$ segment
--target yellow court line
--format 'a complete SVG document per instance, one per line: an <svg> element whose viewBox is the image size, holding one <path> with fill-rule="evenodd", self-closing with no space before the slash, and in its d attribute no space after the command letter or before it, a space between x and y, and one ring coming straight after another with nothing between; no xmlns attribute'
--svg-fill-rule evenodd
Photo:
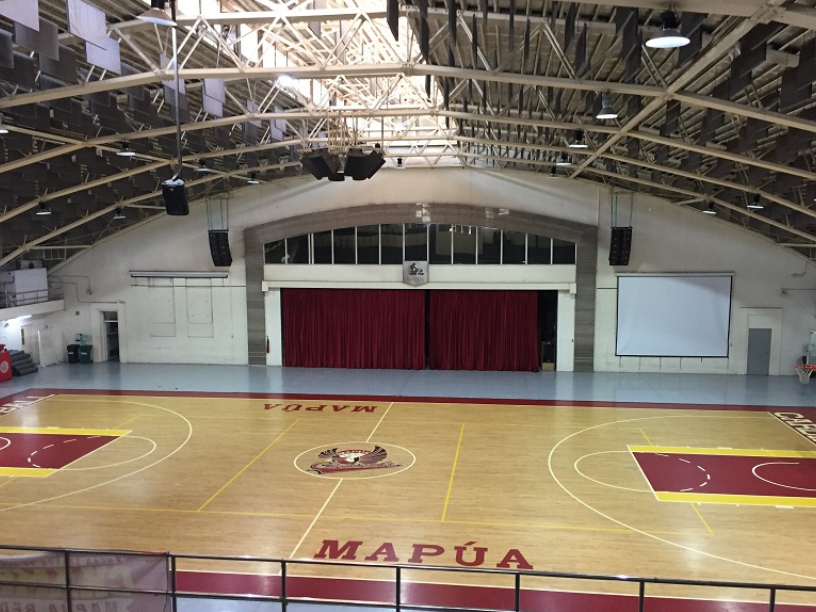
<svg viewBox="0 0 816 612"><path fill-rule="evenodd" d="M4 467L0 467L0 476L22 477L45 478L57 471L53 469L37 468L24 468Z"/></svg>
<svg viewBox="0 0 816 612"><path fill-rule="evenodd" d="M650 446L654 446L653 444L645 432L644 429L640 429L641 432L644 437L649 445Z"/></svg>
<svg viewBox="0 0 816 612"><path fill-rule="evenodd" d="M710 535L714 535L714 533L705 519L699 511L695 503L690 504L692 508L700 519Z"/></svg>
<svg viewBox="0 0 816 612"><path fill-rule="evenodd" d="M771 450L757 449L735 449L713 448L679 447L637 446L629 446L629 450L633 452L646 453L655 453L701 455L732 456L761 457L790 458L816 458L816 451Z"/></svg>
<svg viewBox="0 0 816 612"><path fill-rule="evenodd" d="M199 510L186 509L143 507L108 506L71 505L63 504L41 504L39 508L69 509L67 510L89 510L109 512L129 511L138 512L160 513L183 514L197 514ZM312 514L296 514L274 513L248 512L218 511L212 511L208 510L200 512L203 514L212 515L228 515L249 516L265 518L313 518ZM19 504L15 503L0 503L0 507L5 506L15 506Z"/></svg>
<svg viewBox="0 0 816 612"><path fill-rule="evenodd" d="M99 436L124 436L131 432L128 430L93 429L64 428L49 427L0 427L0 434L4 433L15 434L45 434L68 435Z"/></svg>
<svg viewBox="0 0 816 612"><path fill-rule="evenodd" d="M300 419L296 419L291 425L282 432L266 447L247 464L203 504L198 510L200 512L249 468L259 459L287 433L291 429L298 423Z"/></svg>
<svg viewBox="0 0 816 612"><path fill-rule="evenodd" d="M735 495L675 492L659 492L655 494L660 501L679 502L689 502L723 504L753 505L760 506L783 506L816 507L816 498L784 497L778 496Z"/></svg>
<svg viewBox="0 0 816 612"><path fill-rule="evenodd" d="M456 450L452 469L441 518L441 522L445 522L448 506L450 499L457 465L462 441L465 427L465 424L462 424Z"/></svg>

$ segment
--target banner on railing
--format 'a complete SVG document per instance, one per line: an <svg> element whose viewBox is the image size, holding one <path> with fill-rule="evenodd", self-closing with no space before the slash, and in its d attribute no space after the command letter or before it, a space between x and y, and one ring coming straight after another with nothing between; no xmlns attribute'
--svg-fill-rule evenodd
<svg viewBox="0 0 816 612"><path fill-rule="evenodd" d="M67 585L70 585L71 612L165 612L170 609L170 592L168 558L161 554L127 554L71 552L67 557L69 566L66 571L66 554L54 552L38 552L26 554L0 554L0 612L24 611L29 612L67 612Z"/></svg>

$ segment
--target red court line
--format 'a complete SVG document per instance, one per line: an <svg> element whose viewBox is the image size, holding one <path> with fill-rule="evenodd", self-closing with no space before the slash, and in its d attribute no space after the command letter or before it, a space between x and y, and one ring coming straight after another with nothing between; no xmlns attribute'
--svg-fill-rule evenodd
<svg viewBox="0 0 816 612"><path fill-rule="evenodd" d="M401 605L472 609L515 610L515 604L513 588L415 583L403 583L401 593ZM287 582L287 597L295 599L317 599L335 601L374 603L393 605L396 599L395 584L387 581L304 577L288 577ZM522 589L520 599L522 611L586 612L591 609L606 612L638 612L638 598L634 595L618 595ZM248 595L274 597L280 597L280 577L274 576L244 575L178 571L177 576L178 593L221 595ZM644 612L768 612L768 603L654 597L647 597ZM814 612L811 606L778 604L775 609L784 612Z"/></svg>
<svg viewBox="0 0 816 612"><path fill-rule="evenodd" d="M9 402L23 400L31 396L55 394L64 395L102 395L128 397L170 397L230 399L232 398L268 400L283 399L301 399L373 402L398 402L407 403L418 402L430 404L461 404L586 407L607 408L661 409L678 409L723 411L762 412L788 410L809 411L816 417L816 408L796 406L743 405L669 403L580 401L574 400L541 400L505 398L467 398L404 396L335 395L298 393L282 393L218 392L126 390L82 389L59 389L43 388L24 391L0 399L0 406Z"/></svg>

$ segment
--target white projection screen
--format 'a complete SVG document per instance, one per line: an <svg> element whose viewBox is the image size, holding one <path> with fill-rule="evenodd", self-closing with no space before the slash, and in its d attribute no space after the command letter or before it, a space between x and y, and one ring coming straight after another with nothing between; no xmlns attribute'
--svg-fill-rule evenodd
<svg viewBox="0 0 816 612"><path fill-rule="evenodd" d="M732 276L728 274L674 274L668 275L646 274L640 275L618 275L617 356L689 357L728 357Z"/></svg>

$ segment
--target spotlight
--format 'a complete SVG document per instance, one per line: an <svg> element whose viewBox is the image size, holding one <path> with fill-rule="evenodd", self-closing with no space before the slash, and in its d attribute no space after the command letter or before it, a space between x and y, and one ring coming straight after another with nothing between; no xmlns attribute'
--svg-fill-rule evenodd
<svg viewBox="0 0 816 612"><path fill-rule="evenodd" d="M51 209L44 203L40 203L39 205L39 209L36 213L37 216L46 216L51 215Z"/></svg>
<svg viewBox="0 0 816 612"><path fill-rule="evenodd" d="M661 49L669 49L682 47L687 45L691 42L689 38L681 34L680 29L680 23L676 14L672 11L667 11L662 14L661 19L662 24L661 31L645 42L646 47Z"/></svg>
<svg viewBox="0 0 816 612"><path fill-rule="evenodd" d="M405 169L404 162L403 158L399 157L396 160L396 169L401 170Z"/></svg>
<svg viewBox="0 0 816 612"><path fill-rule="evenodd" d="M138 16L139 19L157 25L172 27L177 25L167 12L165 7L166 1L164 0L151 0L151 8Z"/></svg>
<svg viewBox="0 0 816 612"><path fill-rule="evenodd" d="M584 133L580 130L576 130L574 133L573 140L568 144L569 148L580 149L584 149L588 148L588 144L586 143L584 137Z"/></svg>
<svg viewBox="0 0 816 612"><path fill-rule="evenodd" d="M117 153L118 156L125 157L132 157L136 155L136 153L130 146L128 142L123 142L120 149Z"/></svg>
<svg viewBox="0 0 816 612"><path fill-rule="evenodd" d="M201 174L206 173L212 173L213 171L212 169L207 166L206 160L201 160L199 161L199 165L196 169L196 172Z"/></svg>
<svg viewBox="0 0 816 612"><path fill-rule="evenodd" d="M0 135L5 135L9 133L9 130L4 126L2 115L0 115Z"/></svg>
<svg viewBox="0 0 816 612"><path fill-rule="evenodd" d="M113 217L113 220L122 220L126 219L126 216L123 211L122 208L117 208Z"/></svg>
<svg viewBox="0 0 816 612"><path fill-rule="evenodd" d="M611 103L611 99L609 94L603 94L602 99L602 108L596 116L597 120L613 120L617 118L618 114L616 110L612 107Z"/></svg>
<svg viewBox="0 0 816 612"><path fill-rule="evenodd" d="M701 211L705 214L712 215L716 215L717 213L714 209L713 204L709 204L708 208Z"/></svg>
<svg viewBox="0 0 816 612"><path fill-rule="evenodd" d="M555 165L551 166L550 177L556 177L557 175L557 166Z"/></svg>
<svg viewBox="0 0 816 612"><path fill-rule="evenodd" d="M252 185L256 185L260 184L260 180L257 177L257 172L251 172L249 173L249 177L247 180L247 184Z"/></svg>
<svg viewBox="0 0 816 612"><path fill-rule="evenodd" d="M753 199L752 202L748 203L747 208L754 210L759 210L764 208L764 206L761 202L761 198L759 194L756 194Z"/></svg>
<svg viewBox="0 0 816 612"><path fill-rule="evenodd" d="M564 153L555 161L555 166L562 167L568 167L572 165L572 160L568 157L566 153Z"/></svg>

